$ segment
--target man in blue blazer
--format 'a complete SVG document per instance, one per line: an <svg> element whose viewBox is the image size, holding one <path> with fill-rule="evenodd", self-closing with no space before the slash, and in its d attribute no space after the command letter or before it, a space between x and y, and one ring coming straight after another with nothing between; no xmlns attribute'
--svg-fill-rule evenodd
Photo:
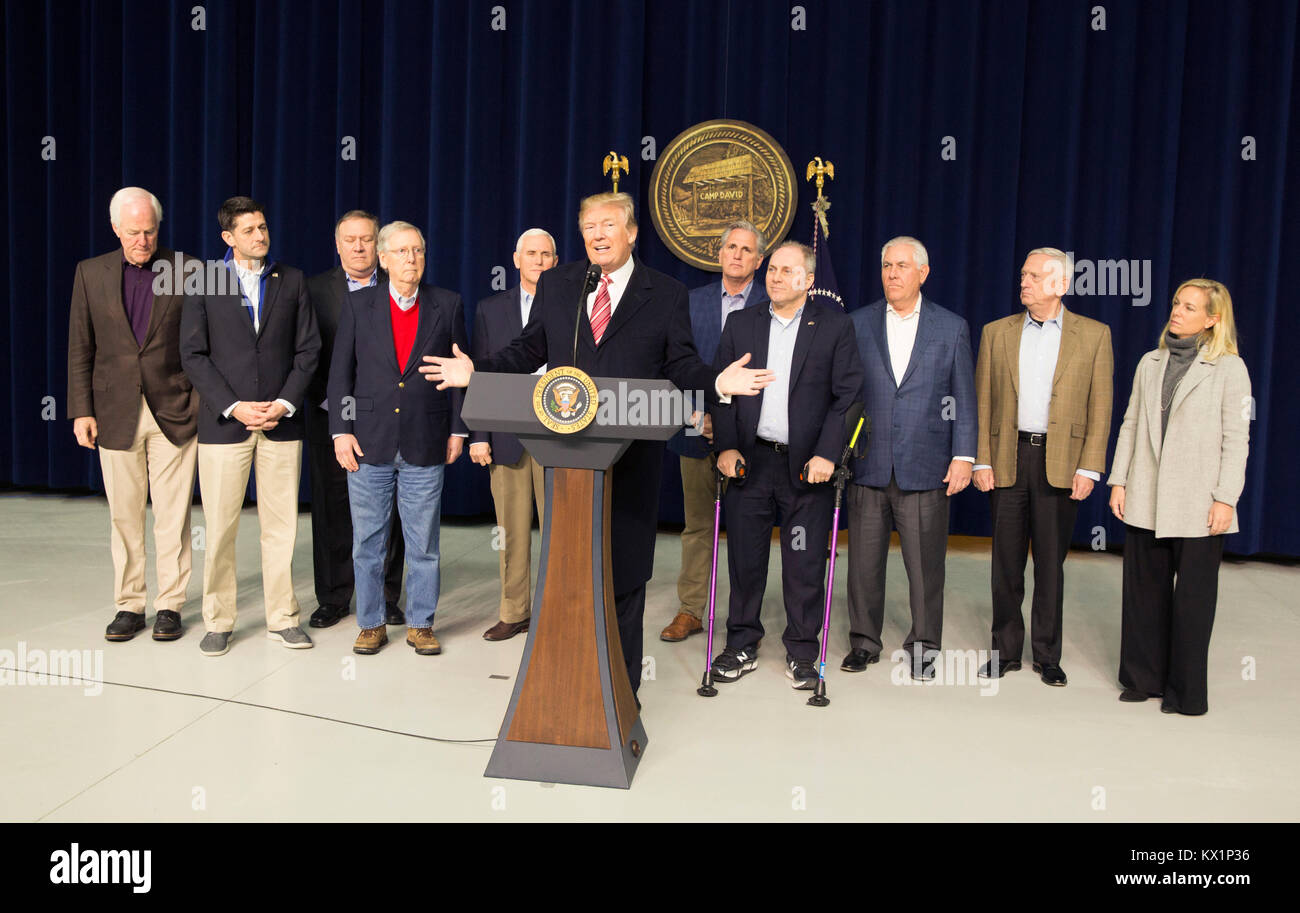
<svg viewBox="0 0 1300 913"><path fill-rule="evenodd" d="M541 275L529 322L520 337L494 355L475 362L457 347L453 358L430 357L420 373L442 387L467 387L476 368L488 372L530 373L544 363L554 366L572 364L593 376L668 379L683 391L702 391L710 403L722 396L752 395L771 382L771 372L744 367L750 358L742 356L719 373L700 359L692 341L686 288L679 282L640 263L632 253L638 230L632 198L624 192L590 195L581 201L578 219L588 260L557 266ZM622 650L632 689L640 688L645 585L652 573L664 444L638 439L612 467L611 506L612 577ZM581 299L589 264L601 267L597 288ZM575 331L578 339L576 360L573 355Z"/></svg>
<svg viewBox="0 0 1300 913"><path fill-rule="evenodd" d="M767 578L772 529L780 522L783 592L787 623L784 634L786 674L795 689L813 689L819 677L816 666L825 599L824 579L834 497L829 481L845 444L845 413L861 394L862 374L851 319L837 307L807 296L814 280L815 257L810 247L787 241L771 254L767 274L768 307L746 309L731 315L723 332L717 357L720 364L742 352L753 352L753 362L774 372L776 379L760 396L715 406L713 427L720 471L735 479L738 458L748 466L744 485L729 485L725 496L728 519L728 554L731 587L725 650L711 662L715 681L732 682L756 667L758 643L765 633L760 617Z"/></svg>
<svg viewBox="0 0 1300 913"><path fill-rule="evenodd" d="M471 431L469 439L470 460L488 468L498 527L503 530L504 542L499 554L501 597L498 621L482 635L486 641L504 641L530 629L531 530L534 503L539 517L544 517L544 467L533 459L515 435L502 432ZM470 354L475 360L487 357L516 339L527 324L541 274L556 264L554 236L541 228L526 230L518 239L513 259L520 276L519 285L477 303ZM534 373L545 373L545 364Z"/></svg>
<svg viewBox="0 0 1300 913"><path fill-rule="evenodd" d="M908 578L912 625L902 647L910 653L911 673L918 680L930 680L941 639L950 497L969 485L975 455L977 416L968 322L920 295L929 270L927 250L917 239L903 236L892 239L883 247L881 273L885 299L852 314L858 349L865 372L863 399L873 427L868 453L855 464L854 484L848 490L850 651L840 669L858 673L879 659L884 609L885 575L891 528L897 528Z"/></svg>
<svg viewBox="0 0 1300 913"><path fill-rule="evenodd" d="M461 420L462 390L441 391L419 380L417 369L424 355L450 353L453 345L467 345L461 296L423 283L426 247L423 235L413 224L397 221L382 227L378 237L379 262L389 275L386 283L356 291L343 299L328 384L330 427L339 464L347 470L352 518L354 571L359 633L353 649L358 654L376 654L388 641L385 622L384 570L395 492L406 546L408 643L420 655L437 655L442 649L432 629L439 593L439 524L444 465L459 458L467 431Z"/></svg>
<svg viewBox="0 0 1300 913"><path fill-rule="evenodd" d="M668 449L679 456L685 521L681 537L681 566L677 586L680 610L659 637L666 642L679 642L702 630L702 616L707 603L712 554L715 487L710 460L711 418L705 413L693 433L683 430L668 442ZM718 256L722 277L689 292L689 307L694 340L701 358L711 362L716 354L721 334L730 313L751 306L763 307L769 302L763 281L754 282L755 274L763 261L766 239L756 227L743 220L730 223L721 233Z"/></svg>

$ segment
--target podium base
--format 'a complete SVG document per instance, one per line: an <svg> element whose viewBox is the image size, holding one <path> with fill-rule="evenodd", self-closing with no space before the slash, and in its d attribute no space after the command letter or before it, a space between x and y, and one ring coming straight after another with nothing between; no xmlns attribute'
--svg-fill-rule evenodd
<svg viewBox="0 0 1300 913"><path fill-rule="evenodd" d="M629 741L619 749L601 749L503 740L498 742L484 773L484 777L628 789L647 743L646 733L639 718L632 724Z"/></svg>

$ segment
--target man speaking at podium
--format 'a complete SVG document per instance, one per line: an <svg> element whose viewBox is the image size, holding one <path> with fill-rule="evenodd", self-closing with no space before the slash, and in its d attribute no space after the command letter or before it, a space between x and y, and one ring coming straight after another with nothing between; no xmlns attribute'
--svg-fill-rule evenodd
<svg viewBox="0 0 1300 913"><path fill-rule="evenodd" d="M440 388L468 386L472 372L530 373L543 364L574 366L593 376L668 380L683 391L703 390L711 403L732 395L754 395L773 381L772 371L746 369L748 353L718 373L700 359L693 342L686 286L644 265L631 256L637 232L632 198L625 193L601 193L581 200L579 222L589 264L599 268L600 277L577 317L589 266L581 261L558 266L541 274L529 320L520 337L492 356L475 363L455 346L452 357L425 356L421 373ZM641 679L642 631L646 583L652 574L664 443L638 439L612 467L611 524L613 583L622 648L632 688L637 691ZM575 359L575 319L578 323Z"/></svg>

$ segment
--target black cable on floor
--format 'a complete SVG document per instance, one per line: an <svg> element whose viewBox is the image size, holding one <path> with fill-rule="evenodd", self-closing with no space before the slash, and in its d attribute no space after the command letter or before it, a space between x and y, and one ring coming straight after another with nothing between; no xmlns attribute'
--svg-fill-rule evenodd
<svg viewBox="0 0 1300 913"><path fill-rule="evenodd" d="M372 730L384 733L449 744L471 744L496 742L496 738L468 739L453 739L436 737L396 730L289 709L231 699L225 699L197 693L179 691L136 684L94 680L64 675L59 673L43 672L35 673L25 669L20 670L5 666L0 666L0 671L21 672L28 675L39 675L92 684L109 685L172 695L192 697L240 706L268 710Z"/></svg>

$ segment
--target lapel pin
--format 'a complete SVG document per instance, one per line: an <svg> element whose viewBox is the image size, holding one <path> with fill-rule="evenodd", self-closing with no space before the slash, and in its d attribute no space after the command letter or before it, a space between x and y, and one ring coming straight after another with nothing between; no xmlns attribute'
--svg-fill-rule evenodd
<svg viewBox="0 0 1300 913"><path fill-rule="evenodd" d="M274 272L271 274L271 278L278 278L278 272Z"/></svg>

